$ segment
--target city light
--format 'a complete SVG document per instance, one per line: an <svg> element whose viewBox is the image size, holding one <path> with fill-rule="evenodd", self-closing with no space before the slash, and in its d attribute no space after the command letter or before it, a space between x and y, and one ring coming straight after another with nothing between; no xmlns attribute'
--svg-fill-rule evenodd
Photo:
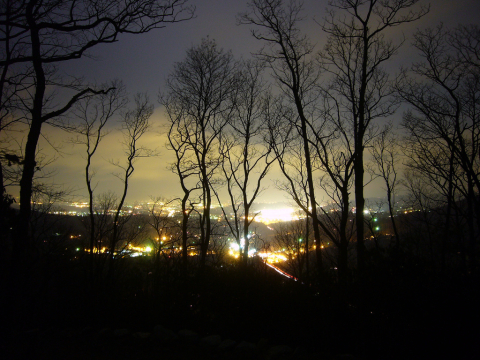
<svg viewBox="0 0 480 360"><path fill-rule="evenodd" d="M299 210L295 208L287 207L289 208L271 209L265 209L258 213L255 219L257 221L268 225L268 224L277 222L286 221L298 220L304 217L299 216Z"/></svg>

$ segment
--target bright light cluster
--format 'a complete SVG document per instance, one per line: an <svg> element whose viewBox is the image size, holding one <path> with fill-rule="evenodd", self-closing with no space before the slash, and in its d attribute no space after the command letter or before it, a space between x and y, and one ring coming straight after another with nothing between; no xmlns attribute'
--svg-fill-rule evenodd
<svg viewBox="0 0 480 360"><path fill-rule="evenodd" d="M273 263L277 263L287 261L287 257L282 253L263 252L258 254L262 259L267 262L273 264Z"/></svg>
<svg viewBox="0 0 480 360"><path fill-rule="evenodd" d="M302 218L299 214L298 209L292 208L282 208L280 209L265 209L260 212L255 218L255 220L262 223L267 224L284 221L298 220Z"/></svg>
<svg viewBox="0 0 480 360"><path fill-rule="evenodd" d="M236 258L238 258L241 250L243 251L245 240L246 239L242 238L240 240L240 245L236 242L231 242L229 248L230 246L229 255L230 255ZM250 247L248 253L248 257L253 257L256 253L256 249L252 247ZM250 239L250 234L249 237Z"/></svg>

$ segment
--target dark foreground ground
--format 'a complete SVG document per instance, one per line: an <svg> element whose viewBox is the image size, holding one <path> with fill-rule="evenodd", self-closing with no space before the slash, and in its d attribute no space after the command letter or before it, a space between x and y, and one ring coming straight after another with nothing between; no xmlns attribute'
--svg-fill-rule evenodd
<svg viewBox="0 0 480 360"><path fill-rule="evenodd" d="M255 359L373 359L480 359L480 286L477 278L469 276L445 277L419 276L414 272L398 274L379 273L342 289L337 284L309 285L288 280L272 272L242 273L225 271L207 274L201 279L193 277L185 281L170 277L155 286L134 277L113 291L86 290L80 279L67 272L49 284L48 291L6 289L2 294L0 348L0 359Z"/></svg>
<svg viewBox="0 0 480 360"><path fill-rule="evenodd" d="M157 331L149 332L131 332L127 329L105 329L98 330L88 329L77 330L71 329L34 329L21 335L22 345L18 342L20 338L15 339L17 343L14 347L12 343L2 349L3 359L113 359L117 360L138 359L213 359L239 359L279 359L356 359L352 354L332 354L317 352L298 347L294 348L288 345L277 345L267 338L261 338L255 343L242 340L223 339L218 335L213 335L202 337L189 330L179 331L174 338L166 338Z"/></svg>

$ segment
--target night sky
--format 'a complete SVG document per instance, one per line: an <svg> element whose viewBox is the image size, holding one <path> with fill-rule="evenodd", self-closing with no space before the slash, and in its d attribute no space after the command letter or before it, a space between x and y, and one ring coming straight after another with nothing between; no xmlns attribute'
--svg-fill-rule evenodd
<svg viewBox="0 0 480 360"><path fill-rule="evenodd" d="M261 44L251 37L249 26L236 26L236 15L246 10L247 1L235 0L191 0L196 7L196 18L182 23L168 24L166 28L154 30L147 34L134 36L120 36L118 43L98 46L90 53L95 59L86 58L66 63L60 70L76 76L84 76L87 81L100 83L117 78L123 81L131 95L137 92L146 92L155 106L155 113L151 119L152 127L150 133L142 139L142 145L159 150L160 156L153 158L141 159L137 162L135 172L131 180L127 202L143 201L148 199L150 195L170 198L181 193L177 177L166 168L171 158L165 147L166 137L161 135L165 120L164 113L157 100L158 92L163 90L165 77L172 71L174 62L183 60L187 49L197 44L205 37L213 38L224 50L231 50L236 58L249 58L251 53L260 48ZM73 135L45 126L44 134L57 148L56 156L51 146L43 139L41 143L42 152L48 157L54 156L58 159L48 167L47 171L56 171L51 180L55 183L73 190L78 199L86 199L86 192L84 182L84 171L85 161L82 157L84 149L77 145L73 145L69 140ZM397 28L408 37L417 28L431 27L443 22L448 28L459 24L479 23L480 0L437 0L431 2L431 12L420 21ZM93 166L96 171L97 193L108 190L120 192L121 182L111 174L117 170L109 164L108 159L122 161L119 133L113 128L109 135L103 139ZM327 1L304 0L305 18L302 28L316 45L316 50L320 50L326 38L316 21L321 23ZM408 39L399 54L390 64L394 73L401 66L408 66L415 57L415 53ZM262 201L280 200L286 196L275 189L271 179L281 178L279 172L274 169L265 184L271 188L264 192L260 199ZM381 185L373 183L366 188L366 197L382 196ZM398 122L401 117L400 110L393 119Z"/></svg>

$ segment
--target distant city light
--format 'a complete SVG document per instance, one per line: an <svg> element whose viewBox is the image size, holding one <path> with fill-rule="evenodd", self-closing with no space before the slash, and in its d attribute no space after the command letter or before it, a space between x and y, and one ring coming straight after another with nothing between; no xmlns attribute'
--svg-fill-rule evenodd
<svg viewBox="0 0 480 360"><path fill-rule="evenodd" d="M287 221L298 220L302 218L299 214L299 210L294 208L281 208L279 209L265 209L260 212L255 218L256 221L266 224L283 221Z"/></svg>

